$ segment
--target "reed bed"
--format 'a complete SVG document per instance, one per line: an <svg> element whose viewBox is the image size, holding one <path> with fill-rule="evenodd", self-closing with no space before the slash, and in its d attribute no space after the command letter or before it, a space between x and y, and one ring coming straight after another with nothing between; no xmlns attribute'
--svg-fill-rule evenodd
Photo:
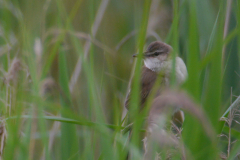
<svg viewBox="0 0 240 160"><path fill-rule="evenodd" d="M132 54L137 53L143 53L146 47L150 42L158 40L166 42L174 48L173 57L179 56L183 58L188 70L188 78L181 88L182 93L189 95L187 99L191 99L192 105L185 108L186 116L181 135L180 143L184 151L171 155L171 159L192 159L200 160L227 159L231 160L240 159L240 129L239 125L240 83L240 6L239 1L225 0L126 0L119 1L115 0L0 0L0 126L0 159L8 160L15 159L52 159L56 160L95 159L123 160L127 158L132 159L143 159L144 155L142 138L145 133L145 122L149 107L143 112L139 112L139 88L142 59L133 59ZM132 99L130 103L131 108L128 112L124 107L124 100L130 86L129 82L132 77ZM162 159L169 159L168 151L164 150L161 154ZM172 83L174 89L174 77Z"/></svg>

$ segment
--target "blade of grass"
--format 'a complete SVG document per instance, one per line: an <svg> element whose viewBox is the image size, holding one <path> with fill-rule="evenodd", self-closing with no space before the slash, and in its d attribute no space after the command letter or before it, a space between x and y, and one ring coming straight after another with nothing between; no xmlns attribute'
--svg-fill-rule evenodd
<svg viewBox="0 0 240 160"><path fill-rule="evenodd" d="M231 105L225 112L221 117L226 117L230 110L234 108L239 106L240 102L240 95Z"/></svg>
<svg viewBox="0 0 240 160"><path fill-rule="evenodd" d="M237 50L238 48L238 53L239 63L240 61L240 28L239 30L240 26L240 2L239 1L235 2L237 3L237 7L236 12L237 10L237 17L236 15L237 19L238 24L237 22L238 34L238 40L237 38L238 42L237 40L238 44L237 46L238 46Z"/></svg>
<svg viewBox="0 0 240 160"><path fill-rule="evenodd" d="M189 48L187 58L187 66L189 75L187 82L187 88L196 101L201 101L200 92L201 92L200 85L200 72L201 74L200 65L200 59L199 36L199 27L201 27L197 20L197 5L196 0L188 1L189 13L189 30L188 37L189 35L188 42L189 42L188 46ZM203 129L194 117L190 115L186 115L186 121L183 128L190 128L194 125L194 128L185 130L183 132L183 136L184 142L187 147L191 152L190 152L195 159L216 159L218 156L216 139L209 139ZM219 65L219 61L214 60L217 66ZM221 86L216 86L215 90L217 87L221 88ZM207 113L208 117L210 114L208 111ZM220 96L220 92L216 95ZM214 74L213 72L209 74ZM220 70L221 71L221 66Z"/></svg>
<svg viewBox="0 0 240 160"><path fill-rule="evenodd" d="M235 160L235 157L239 154L240 146L240 141L237 141L234 145L231 150L230 155L228 159L229 160Z"/></svg>
<svg viewBox="0 0 240 160"><path fill-rule="evenodd" d="M65 123L81 125L90 127L94 126L103 125L111 129L124 129L125 127L115 125L99 123L97 122L92 122L88 120L80 118L83 120L77 120L69 118L61 117L51 116L35 117L28 115L21 115L20 117L12 116L14 117L9 117L6 119L4 120L7 120L19 118L33 119L37 118L38 119L42 118L46 120L56 121Z"/></svg>
<svg viewBox="0 0 240 160"><path fill-rule="evenodd" d="M73 125L67 123L63 123L61 126L61 137L62 159L67 159L70 157L78 151L78 139L76 135L76 127ZM71 105L71 100L70 93L68 87L68 78L67 69L66 58L65 53L62 48L60 48L59 55L59 81L61 89L65 96L61 95L61 101L62 107L70 107ZM66 116L64 112L62 112L62 116L64 117ZM76 155L75 157L71 159L78 159ZM69 103L70 101L70 105Z"/></svg>
<svg viewBox="0 0 240 160"><path fill-rule="evenodd" d="M232 0L227 0L227 4L226 8L227 6L226 13L225 21L224 30L223 39L225 40L226 37L228 33L230 20L231 9L232 7L231 8L232 2ZM222 64L224 61L225 57L225 53L226 45L224 45L222 51Z"/></svg>
<svg viewBox="0 0 240 160"><path fill-rule="evenodd" d="M140 94L140 77L141 63L142 59L140 58L139 57L136 61L136 65L133 79L132 84L131 96L130 105L129 116L130 114L130 120L134 122L133 128L132 137L131 143L138 148L140 145L139 136L139 132L141 128L142 124L138 122L140 117L138 116L139 110L140 98L139 100ZM141 58L143 55L143 48L145 43L145 39L147 31L148 22L150 6L151 6L151 0L145 0L144 3L144 7L141 25L139 34L138 39L138 45L137 45L140 56ZM133 158L134 160L134 157L130 157Z"/></svg>
<svg viewBox="0 0 240 160"><path fill-rule="evenodd" d="M109 0L102 0L97 13L96 16L94 23L92 27L92 37L95 37L99 27L101 21L107 7ZM72 75L71 78L69 86L71 93L73 89L75 84L76 83L79 76L81 72L82 64L82 60L79 58ZM84 49L84 59L86 59L88 55L91 45L91 41L87 41L89 42L86 42Z"/></svg>
<svg viewBox="0 0 240 160"><path fill-rule="evenodd" d="M177 0L174 0L173 3L173 9L174 18L172 26L173 28L173 37L172 41L174 50L171 54L172 54L173 64L172 62L171 78L171 86L175 86L176 76L175 72L176 68L175 65L176 67L176 57L178 52L179 54L179 46L178 41L179 43L179 38L178 34L179 35L178 31L179 27L178 22L179 24L179 5Z"/></svg>

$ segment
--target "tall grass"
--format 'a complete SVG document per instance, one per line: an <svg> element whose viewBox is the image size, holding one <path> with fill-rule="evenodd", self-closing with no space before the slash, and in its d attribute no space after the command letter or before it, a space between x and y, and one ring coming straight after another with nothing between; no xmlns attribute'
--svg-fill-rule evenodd
<svg viewBox="0 0 240 160"><path fill-rule="evenodd" d="M240 32L239 28L240 14L240 5L238 1L227 2L222 0L174 0L170 1L164 0L125 0L121 1L113 0L77 0L73 1L55 0L43 0L35 1L29 0L13 1L0 0L0 99L0 159L72 159L127 159L143 159L143 153L142 138L145 133L145 122L148 109L143 113L139 113L139 107L140 77L142 62L141 58L134 60L131 55L135 53L143 53L146 45L155 40L160 39L172 45L174 49L173 57L178 56L182 57L188 68L188 79L182 88L203 111L214 135L210 138L203 124L192 114L187 112L182 133L182 143L186 151L186 159L218 159L224 155L229 159L236 159L240 148L238 114L239 96ZM128 84L132 76L132 96L130 104L131 108L125 118L132 123L132 131L130 134L128 123L122 117L124 110L124 101L128 88ZM174 89L174 70L173 70L172 86Z"/></svg>

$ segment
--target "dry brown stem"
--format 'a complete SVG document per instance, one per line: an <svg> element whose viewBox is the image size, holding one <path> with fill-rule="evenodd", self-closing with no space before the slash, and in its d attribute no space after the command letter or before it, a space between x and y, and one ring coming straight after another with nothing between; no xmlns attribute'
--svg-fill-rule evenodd
<svg viewBox="0 0 240 160"><path fill-rule="evenodd" d="M7 136L7 132L6 129L5 124L6 123L2 122L0 124L0 160L2 160L3 153L6 140Z"/></svg>

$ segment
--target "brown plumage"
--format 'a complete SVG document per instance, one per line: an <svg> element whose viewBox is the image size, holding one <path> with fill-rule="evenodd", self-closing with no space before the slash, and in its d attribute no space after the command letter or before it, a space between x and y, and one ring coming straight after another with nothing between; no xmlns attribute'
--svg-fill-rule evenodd
<svg viewBox="0 0 240 160"><path fill-rule="evenodd" d="M144 65L142 69L141 84L141 91L140 95L141 103L141 108L143 107L152 88L157 78L157 73L152 71L152 70L149 69L145 66ZM125 106L128 110L129 108L129 104L131 91L130 93L129 91L126 99L125 102Z"/></svg>
<svg viewBox="0 0 240 160"><path fill-rule="evenodd" d="M142 67L141 78L141 86L140 101L141 99L140 108L142 109L147 99L147 98L151 91L159 74L159 72L157 72L149 68L145 65ZM169 55L172 50L172 48L171 46L167 44L162 42L157 41L149 44L149 45L144 53L145 59L151 59L157 57L164 57L160 59L162 60L160 61L165 61L169 60L167 59ZM125 102L125 106L128 110L129 108L129 104L131 91L129 91L126 98ZM164 80L166 75L164 73L160 75L162 76L161 82L158 83L161 84L161 88L162 88L167 85L166 84ZM134 55L135 58L138 55ZM159 93L159 91L158 91L156 97ZM155 54L157 53L158 55Z"/></svg>
<svg viewBox="0 0 240 160"><path fill-rule="evenodd" d="M157 41L151 43L147 48L143 55L144 61L144 65L142 69L141 75L140 86L140 104L139 108L142 109L146 103L147 99L151 93L156 82L158 86L157 91L154 96L153 102L151 106L148 118L148 124L147 129L149 133L148 135L144 140L145 146L145 150L147 145L146 144L150 141L146 139L150 136L150 139L156 135L161 141L161 144L164 145L170 142L172 146L178 144L178 140L171 136L167 134L165 130L167 126L167 119L168 115L172 116L172 120L176 127L181 126L184 120L184 115L179 106L175 102L173 106L169 107L168 103L172 101L171 100L166 103L163 91L164 90L169 88L171 74L172 68L172 60L171 56L172 48L171 46L167 44L162 42ZM187 77L187 70L184 62L180 57L176 57L175 65L176 69L175 68L176 80L176 84L179 85L184 82ZM131 96L131 89L126 98L125 102L125 106L129 111L129 103ZM161 134L159 138L159 132L155 132L155 127L158 126L158 121L162 122L163 130L159 130ZM136 53L133 57L137 57ZM165 143L161 140L166 140Z"/></svg>
<svg viewBox="0 0 240 160"><path fill-rule="evenodd" d="M159 51L162 53L170 53L172 51L172 47L169 45L165 43L157 41L150 43L148 47L147 48L146 52L144 52L146 56L147 55L148 55L158 50Z"/></svg>

